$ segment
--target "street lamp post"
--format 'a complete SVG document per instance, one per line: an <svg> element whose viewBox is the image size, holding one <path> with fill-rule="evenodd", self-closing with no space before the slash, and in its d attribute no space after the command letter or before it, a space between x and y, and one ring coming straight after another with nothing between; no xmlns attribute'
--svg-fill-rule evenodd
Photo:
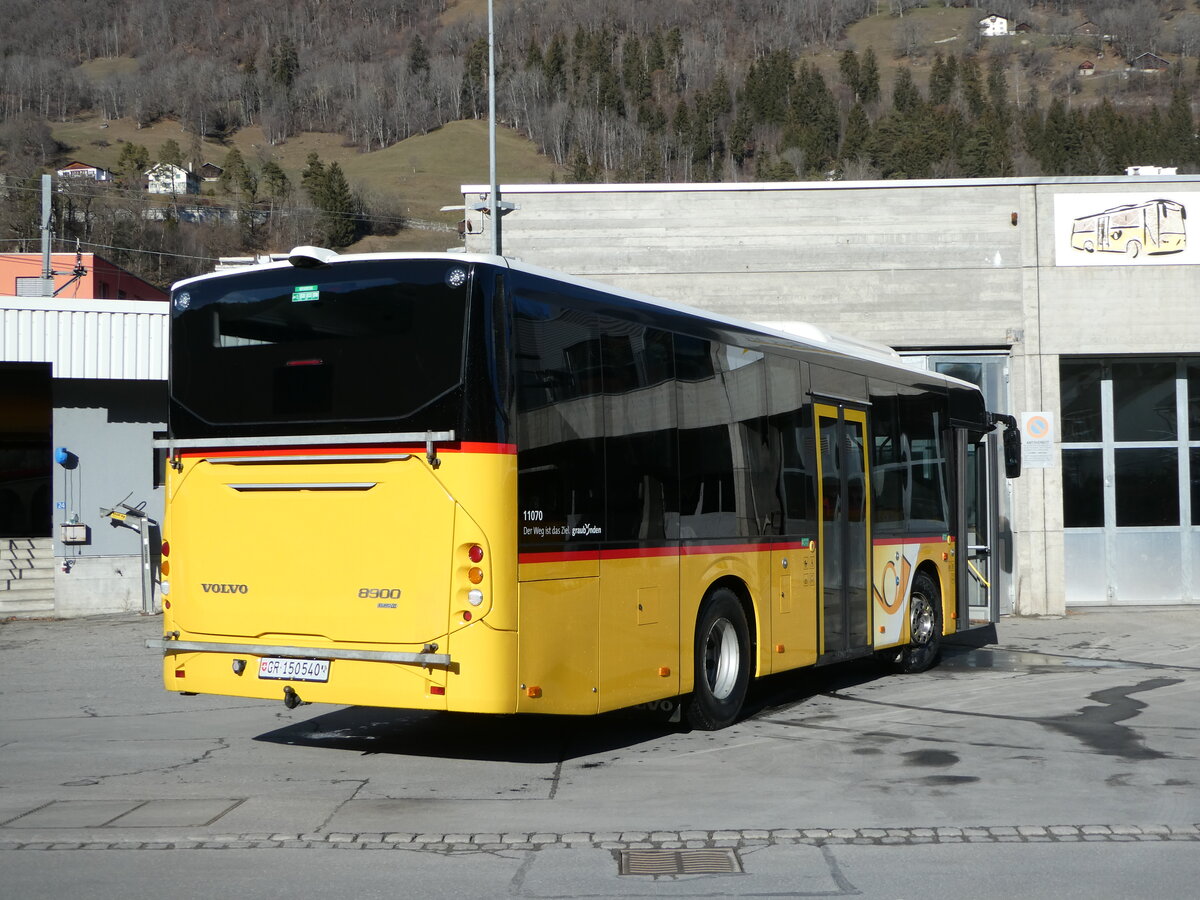
<svg viewBox="0 0 1200 900"><path fill-rule="evenodd" d="M495 57L493 0L488 0L488 57L489 149L490 211L492 230L492 253L498 256L502 254L500 197L497 176L496 141Z"/></svg>

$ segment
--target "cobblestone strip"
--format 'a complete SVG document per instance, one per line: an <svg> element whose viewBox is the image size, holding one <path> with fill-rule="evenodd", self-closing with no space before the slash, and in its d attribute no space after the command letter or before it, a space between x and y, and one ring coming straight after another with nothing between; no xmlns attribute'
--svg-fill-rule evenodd
<svg viewBox="0 0 1200 900"><path fill-rule="evenodd" d="M1200 824L1168 825L1083 825L878 828L848 828L740 829L700 831L525 833L329 833L223 834L179 840L128 841L0 841L0 851L31 850L324 849L401 849L446 852L484 852L594 847L608 850L734 848L803 844L816 846L844 844L889 846L940 843L1036 843L1181 841L1200 842Z"/></svg>

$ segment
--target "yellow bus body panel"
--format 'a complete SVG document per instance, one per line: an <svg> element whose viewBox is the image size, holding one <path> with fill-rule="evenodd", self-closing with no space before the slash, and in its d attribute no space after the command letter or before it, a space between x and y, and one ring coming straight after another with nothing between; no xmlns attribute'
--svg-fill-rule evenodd
<svg viewBox="0 0 1200 900"><path fill-rule="evenodd" d="M409 454L364 452L359 459L284 459L265 450L257 459L230 453L184 456L181 471L170 473L164 535L171 547L163 632L181 641L312 648L313 659L330 649L421 653L434 643L453 660L448 671L394 662L332 660L328 683L292 683L303 699L324 702L509 713L516 709L517 614L515 513L516 457L510 452L443 452L435 469L421 450ZM216 652L164 654L164 683L169 690L253 697L282 697L286 682L257 678L257 662L269 649L255 655ZM477 543L484 552L479 564L468 559L468 549ZM483 601L476 607L468 599L471 589L482 591ZM248 660L242 675L233 672L233 659ZM469 577L474 567L484 575L477 585Z"/></svg>

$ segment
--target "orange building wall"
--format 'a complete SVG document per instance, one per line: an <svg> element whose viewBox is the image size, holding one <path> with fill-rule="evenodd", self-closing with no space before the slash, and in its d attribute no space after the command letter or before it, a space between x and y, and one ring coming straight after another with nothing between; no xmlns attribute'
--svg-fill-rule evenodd
<svg viewBox="0 0 1200 900"><path fill-rule="evenodd" d="M52 253L51 268L55 273L54 282L58 297L64 299L97 299L168 300L167 293L91 252L82 254L81 261L87 273L72 282L72 272L76 264L76 253ZM17 296L17 278L38 277L42 271L42 257L40 253L0 253L0 296Z"/></svg>

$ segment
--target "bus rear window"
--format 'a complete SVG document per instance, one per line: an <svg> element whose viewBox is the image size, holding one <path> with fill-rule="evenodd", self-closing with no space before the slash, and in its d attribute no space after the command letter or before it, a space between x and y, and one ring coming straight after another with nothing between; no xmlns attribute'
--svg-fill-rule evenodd
<svg viewBox="0 0 1200 900"><path fill-rule="evenodd" d="M190 283L174 293L172 399L211 425L396 420L411 416L461 384L469 282L464 267L452 261L377 261L336 263L324 269L275 268Z"/></svg>

